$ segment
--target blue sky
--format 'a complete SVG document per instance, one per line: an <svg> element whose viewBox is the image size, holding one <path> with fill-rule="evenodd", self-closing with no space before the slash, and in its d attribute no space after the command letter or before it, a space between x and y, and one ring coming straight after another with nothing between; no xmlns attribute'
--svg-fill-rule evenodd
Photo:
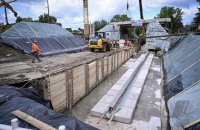
<svg viewBox="0 0 200 130"><path fill-rule="evenodd" d="M62 23L62 24L64 28L69 27L76 29L79 27L83 27L83 17L82 0L49 0L50 8L50 15L51 15L55 16L58 20L58 22ZM155 17L160 11L160 8L164 6L173 6L177 7L182 8L185 13L183 16L183 21L181 21L185 24L190 24L194 16L197 11L197 7L199 7L199 4L195 1L197 0L143 0L143 8L144 18L147 19L151 19ZM91 23L95 21L95 20L99 20L104 19L108 21L116 14L122 14L126 13L126 8L127 0L88 0L89 2L89 11L90 21ZM11 4L21 17L32 17L33 19L37 19L39 15L44 14L42 13L47 13L46 2L45 0L17 0L17 2ZM129 2L130 12L129 16L136 20L140 18L139 5L139 0L128 0ZM4 14L4 9L0 7L0 22L4 22L5 21ZM9 22L11 23L15 22L15 18L13 14L9 11L8 12ZM7 0L5 1L9 1L11 0Z"/></svg>

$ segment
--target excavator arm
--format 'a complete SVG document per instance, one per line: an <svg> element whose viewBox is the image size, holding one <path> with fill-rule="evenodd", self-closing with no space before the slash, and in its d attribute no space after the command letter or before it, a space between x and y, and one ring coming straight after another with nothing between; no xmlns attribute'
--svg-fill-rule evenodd
<svg viewBox="0 0 200 130"><path fill-rule="evenodd" d="M6 2L5 0L2 0L1 4L0 2L0 8L4 6L5 7L12 11L13 12L15 17L17 17L17 11L16 13L12 7L11 7L9 3L15 2L17 0L13 0L9 2Z"/></svg>

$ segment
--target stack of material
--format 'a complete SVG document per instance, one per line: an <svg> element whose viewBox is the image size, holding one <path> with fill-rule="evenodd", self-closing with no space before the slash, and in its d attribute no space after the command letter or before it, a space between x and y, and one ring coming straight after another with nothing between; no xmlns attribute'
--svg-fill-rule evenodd
<svg viewBox="0 0 200 130"><path fill-rule="evenodd" d="M0 35L0 42L9 45L26 53L31 53L31 48L33 41L37 38L39 48L42 50L41 55L48 55L60 53L69 52L76 52L81 51L85 48L87 47L85 40L78 36L75 36L68 32L58 25L54 24L41 23L37 22L21 22L16 24L11 28Z"/></svg>
<svg viewBox="0 0 200 130"><path fill-rule="evenodd" d="M135 110L137 102L141 93L143 85L146 79L154 54L150 54L142 67L137 77L134 78L136 78L130 85L130 83L137 72L139 67L143 62L146 57L147 56L143 55L139 58L137 60L134 64L131 65L131 69L130 67L127 71L115 84L107 93L107 94L103 96L97 104L92 108L91 113L92 115L100 117L106 113L104 112L107 112L111 103L115 102L116 99L123 90L127 89L127 91L125 95L123 96L121 101L118 105L116 109L117 110L114 116L113 120L114 120L126 123L130 123L132 119L133 114Z"/></svg>

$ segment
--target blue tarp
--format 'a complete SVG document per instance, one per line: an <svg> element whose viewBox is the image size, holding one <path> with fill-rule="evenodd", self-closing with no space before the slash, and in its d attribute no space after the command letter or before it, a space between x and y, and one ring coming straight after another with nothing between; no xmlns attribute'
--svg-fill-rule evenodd
<svg viewBox="0 0 200 130"><path fill-rule="evenodd" d="M71 52L76 52L81 51L87 47L86 42L86 41L79 36L76 36L63 29L61 26L55 24L51 24L35 22L21 22L16 24L11 28L0 35L0 42L11 46L15 48L23 51L26 53L31 53L31 48L33 41L37 38L39 48L42 50L41 55L48 55L60 53Z"/></svg>

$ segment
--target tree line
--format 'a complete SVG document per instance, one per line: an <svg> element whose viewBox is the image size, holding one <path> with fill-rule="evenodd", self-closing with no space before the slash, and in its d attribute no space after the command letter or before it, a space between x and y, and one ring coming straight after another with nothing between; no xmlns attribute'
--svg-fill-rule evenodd
<svg viewBox="0 0 200 130"><path fill-rule="evenodd" d="M47 16L49 15L45 13L41 15L40 15L37 20L33 20L33 19L29 17L25 18L23 18L19 16L16 18L16 23L24 21L27 22L38 22L47 23L56 24L62 26L62 24L57 22L57 18L53 16Z"/></svg>

